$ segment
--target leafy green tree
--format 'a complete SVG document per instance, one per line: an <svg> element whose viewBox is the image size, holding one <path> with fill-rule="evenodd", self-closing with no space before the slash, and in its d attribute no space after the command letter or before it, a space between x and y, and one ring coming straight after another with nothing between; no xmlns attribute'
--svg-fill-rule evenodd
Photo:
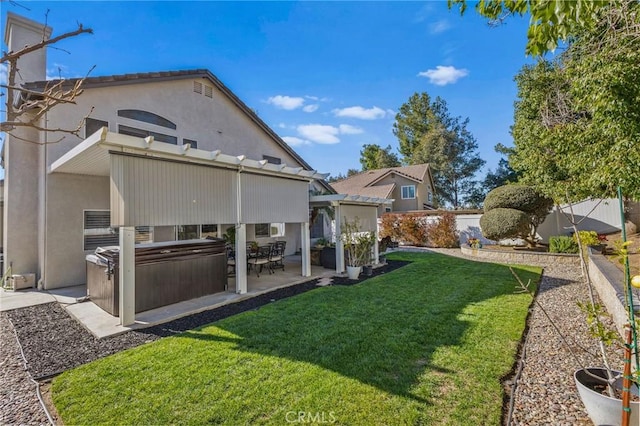
<svg viewBox="0 0 640 426"><path fill-rule="evenodd" d="M530 25L527 33L528 41L526 48L526 53L535 56L539 56L549 51L554 51L560 41L566 41L571 36L585 29L593 28L598 20L602 10L609 7L613 2L606 0L572 0L568 1L530 0L480 0L476 5L476 11L481 15L489 19L491 24L499 24L510 16L530 14ZM449 7L458 6L462 15L468 6L466 0L448 0Z"/></svg>
<svg viewBox="0 0 640 426"><path fill-rule="evenodd" d="M394 134L398 139L404 164L416 164L429 163L433 174L438 199L457 208L466 202L473 190L475 173L486 163L477 154L478 143L467 128L469 120L450 116L446 102L438 96L433 103L427 93L415 93L400 108L393 127Z"/></svg>
<svg viewBox="0 0 640 426"><path fill-rule="evenodd" d="M507 238L522 238L532 246L536 245L536 233L538 227L548 215L554 205L553 200L543 195L532 186L520 185L506 185L494 189L488 193L484 203L484 213L480 221L483 235L488 238L496 240ZM526 223L525 227L522 222Z"/></svg>
<svg viewBox="0 0 640 426"><path fill-rule="evenodd" d="M360 173L360 171L356 169L348 169L346 176L343 174L339 173L339 174L335 176L331 176L326 180L330 183L339 181L355 175L359 173Z"/></svg>
<svg viewBox="0 0 640 426"><path fill-rule="evenodd" d="M495 22L500 22L510 15L530 14L528 54L540 55L554 49L561 40L567 41L567 47L553 62L545 61L523 68L516 78L518 93L513 130L515 149L509 165L521 173L524 181L534 184L558 202L574 201L587 197L613 197L616 186L621 186L626 196L637 199L640 195L640 174L637 166L640 162L640 101L640 3L636 0L602 1L583 0L567 1L532 1L483 0L476 5L477 12ZM457 5L464 12L466 0L450 0L450 6Z"/></svg>
<svg viewBox="0 0 640 426"><path fill-rule="evenodd" d="M506 156L500 159L497 168L494 170L489 170L483 181L483 187L486 192L490 191L498 187L511 183L517 183L520 174L511 167L508 160L509 156L513 151L513 148L509 148L499 143L494 148L495 151Z"/></svg>
<svg viewBox="0 0 640 426"><path fill-rule="evenodd" d="M482 208L484 200L488 192L496 188L511 183L517 183L521 174L512 169L508 161L509 156L512 152L514 148L509 148L499 143L494 147L495 151L506 156L508 158L501 158L496 169L488 171L484 179L480 182L475 182L468 192L466 201L466 205L471 208Z"/></svg>
<svg viewBox="0 0 640 426"><path fill-rule="evenodd" d="M639 4L635 2L617 10L609 10L595 30L578 35L565 52L555 62L541 61L535 65L524 67L516 77L519 98L515 106L515 122L512 128L515 148L511 160L512 167L521 172L523 182L533 184L546 194L560 202L575 201L589 197L604 198L615 196L617 186L621 186L625 195L634 198L640 197L640 149L640 84L640 39L635 28L640 26Z"/></svg>
<svg viewBox="0 0 640 426"><path fill-rule="evenodd" d="M365 144L360 152L361 156L360 161L362 165L362 171L393 167L397 167L401 165L397 155L393 153L391 145L389 145L384 149L376 144Z"/></svg>
<svg viewBox="0 0 640 426"><path fill-rule="evenodd" d="M393 126L393 132L399 141L399 150L402 156L403 162L409 164L420 164L412 159L414 154L421 144L424 135L434 131L438 126L446 126L450 124L446 104L442 98L438 97L432 102L430 96L424 92L419 94L415 93L400 108Z"/></svg>

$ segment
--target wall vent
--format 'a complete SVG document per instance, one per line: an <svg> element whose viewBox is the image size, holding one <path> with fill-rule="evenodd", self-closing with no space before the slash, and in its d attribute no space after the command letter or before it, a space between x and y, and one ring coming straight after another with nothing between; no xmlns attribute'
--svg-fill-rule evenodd
<svg viewBox="0 0 640 426"><path fill-rule="evenodd" d="M202 83L195 81L194 82L194 87L193 89L195 93L202 94Z"/></svg>
<svg viewBox="0 0 640 426"><path fill-rule="evenodd" d="M204 90L205 88L205 96L211 98L212 98L213 90L214 89L210 86L205 85Z"/></svg>

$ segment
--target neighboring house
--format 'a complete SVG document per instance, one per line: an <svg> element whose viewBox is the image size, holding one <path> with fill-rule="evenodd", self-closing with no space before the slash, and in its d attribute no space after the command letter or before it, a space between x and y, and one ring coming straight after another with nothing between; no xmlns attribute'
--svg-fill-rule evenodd
<svg viewBox="0 0 640 426"><path fill-rule="evenodd" d="M330 184L337 193L391 199L395 200L391 206L381 206L379 214L386 212L402 212L420 210L432 210L434 206L434 197L435 189L429 165L425 164L370 170Z"/></svg>
<svg viewBox="0 0 640 426"><path fill-rule="evenodd" d="M36 273L40 288L49 289L86 283L85 256L99 246L118 244L118 227L135 227L137 241L162 241L221 236L228 227L242 228L243 240L265 242L275 239L287 240L287 254L304 249L309 207L309 192L332 191L319 175L249 108L208 70L188 70L93 77L87 79L77 103L59 105L46 114L46 127L72 129L90 112L79 137L24 128L16 130L15 135L36 143L27 143L7 134L2 154L5 171L2 243L5 263L15 274ZM5 29L5 40L10 52L38 42L52 29L9 12ZM46 87L46 48L22 57L18 83L35 93Z"/></svg>

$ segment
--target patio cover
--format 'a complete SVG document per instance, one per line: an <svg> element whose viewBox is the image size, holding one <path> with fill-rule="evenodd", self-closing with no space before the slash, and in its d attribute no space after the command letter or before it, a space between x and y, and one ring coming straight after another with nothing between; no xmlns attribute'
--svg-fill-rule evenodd
<svg viewBox="0 0 640 426"><path fill-rule="evenodd" d="M120 228L121 267L120 272L120 315L122 326L135 322L134 306L135 282L133 255L135 226L184 225L198 223L236 223L236 243L239 248L246 243L246 223L284 222L301 224L303 261L302 276L308 276L310 272L308 217L309 200L308 183L317 179L324 179L327 175L284 164L277 165L240 156L225 155L218 150L212 151L193 149L188 145L178 146L156 141L151 137L141 138L114 133L102 128L53 163L48 172L104 176L110 176L111 226ZM246 293L246 269L239 266L236 276L237 292ZM245 252L238 250L237 265L243 265Z"/></svg>
<svg viewBox="0 0 640 426"><path fill-rule="evenodd" d="M342 224L345 220L351 222L358 218L362 231L367 231L374 232L375 236L374 255L374 263L378 263L379 248L378 243L377 215L379 206L385 204L392 204L394 200L392 199L354 195L340 194L324 195L310 197L310 207L315 207L332 206L335 210L336 257L336 272L341 273L345 271L344 258L344 246L339 237Z"/></svg>

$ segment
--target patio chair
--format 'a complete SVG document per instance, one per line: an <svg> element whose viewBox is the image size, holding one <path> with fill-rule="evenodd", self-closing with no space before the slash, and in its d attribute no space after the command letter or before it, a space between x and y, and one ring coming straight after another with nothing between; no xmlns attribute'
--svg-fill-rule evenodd
<svg viewBox="0 0 640 426"><path fill-rule="evenodd" d="M227 262L227 272L228 276L235 276L236 268L235 250L234 250L233 246L229 245L226 246Z"/></svg>
<svg viewBox="0 0 640 426"><path fill-rule="evenodd" d="M284 272L284 265L283 261L284 257L284 250L287 243L279 241L271 245L271 248L269 258L269 267L272 272L276 268L281 268Z"/></svg>
<svg viewBox="0 0 640 426"><path fill-rule="evenodd" d="M249 268L253 267L255 269L257 277L259 277L259 274L262 270L263 266L267 265L270 273L273 273L269 265L269 260L270 250L271 250L269 246L260 246L254 256L248 258L247 263Z"/></svg>

